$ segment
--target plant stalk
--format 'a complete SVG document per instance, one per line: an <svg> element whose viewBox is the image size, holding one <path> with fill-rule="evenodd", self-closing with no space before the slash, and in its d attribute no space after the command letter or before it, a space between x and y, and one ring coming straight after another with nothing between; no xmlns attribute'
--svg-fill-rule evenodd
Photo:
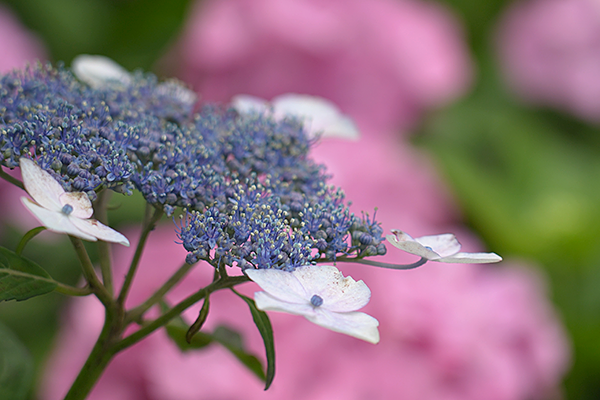
<svg viewBox="0 0 600 400"><path fill-rule="evenodd" d="M93 292L103 304L107 308L112 307L114 302L112 297L97 276L91 261L83 243L82 240L76 237L69 235L69 237L74 247L81 264L83 273Z"/></svg>
<svg viewBox="0 0 600 400"><path fill-rule="evenodd" d="M145 213L142 230L135 253L132 260L124 282L118 297L117 303L123 306L127 297L129 291L134 277L137 270L144 247L149 234L155 227L157 222L159 221L163 214L163 209L155 208L147 203ZM154 208L154 213L152 213L152 208Z"/></svg>
<svg viewBox="0 0 600 400"><path fill-rule="evenodd" d="M118 341L120 332L115 325L114 315L108 307L106 310L104 326L98 339L93 349L66 396L63 400L84 400L88 395L108 365L110 361L115 354L114 344Z"/></svg>
<svg viewBox="0 0 600 400"><path fill-rule="evenodd" d="M98 241L98 254L103 284L110 295L113 296L114 291L111 261L111 244L104 241ZM98 193L98 198L95 203L94 214L99 221L108 226L107 206L110 199L111 191L105 189Z"/></svg>

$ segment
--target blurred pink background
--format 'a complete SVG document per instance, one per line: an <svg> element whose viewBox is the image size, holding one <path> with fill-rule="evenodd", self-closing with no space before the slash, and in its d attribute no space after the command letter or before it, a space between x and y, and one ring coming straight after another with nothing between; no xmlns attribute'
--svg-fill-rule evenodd
<svg viewBox="0 0 600 400"><path fill-rule="evenodd" d="M37 36L23 27L12 12L4 5L0 3L0 73L7 72L15 68L21 68L28 62L32 62L39 59L45 59L46 55L45 49Z"/></svg>
<svg viewBox="0 0 600 400"><path fill-rule="evenodd" d="M596 0L531 0L514 2L504 14L499 25L497 39L500 60L508 82L514 92L530 103L549 106L569 112L581 118L594 123L600 122L600 81L598 77L600 70L600 3Z"/></svg>
<svg viewBox="0 0 600 400"><path fill-rule="evenodd" d="M441 105L463 92L472 78L472 67L459 25L447 9L433 2L382 0L219 0L200 2L192 11L181 38L166 61L175 68L179 77L193 85L205 101L228 101L233 95L244 93L270 99L278 94L295 92L322 96L331 100L355 119L361 129L369 136L411 126L425 109Z"/></svg>

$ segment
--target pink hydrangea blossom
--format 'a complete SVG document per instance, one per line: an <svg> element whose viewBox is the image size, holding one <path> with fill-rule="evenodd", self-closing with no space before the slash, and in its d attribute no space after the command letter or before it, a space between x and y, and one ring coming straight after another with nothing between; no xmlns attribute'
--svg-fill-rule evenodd
<svg viewBox="0 0 600 400"><path fill-rule="evenodd" d="M508 80L512 88L525 99L532 102L563 109L582 118L596 123L600 122L600 32L600 4L595 0L529 0L516 2L506 11L501 21L498 33L499 53Z"/></svg>
<svg viewBox="0 0 600 400"><path fill-rule="evenodd" d="M0 3L0 73L8 72L14 68L19 68L24 66L26 62L31 62L36 60L45 58L45 51L39 39L32 33L24 28L18 21L11 11Z"/></svg>
<svg viewBox="0 0 600 400"><path fill-rule="evenodd" d="M175 67L181 78L191 84L208 101L228 101L233 95L248 94L267 99L285 93L300 93L317 95L331 100L355 120L365 134L386 133L411 126L425 109L438 106L464 92L471 78L471 64L460 28L449 11L436 3L411 0L211 0L201 2L194 8L178 45L165 62Z"/></svg>

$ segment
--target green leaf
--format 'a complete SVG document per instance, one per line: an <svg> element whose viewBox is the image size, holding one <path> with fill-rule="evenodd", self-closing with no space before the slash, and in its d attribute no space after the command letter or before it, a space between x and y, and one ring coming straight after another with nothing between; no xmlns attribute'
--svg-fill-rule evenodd
<svg viewBox="0 0 600 400"><path fill-rule="evenodd" d="M232 291L245 301L248 305L250 309L254 322L258 329L263 339L265 347L267 360L267 367L265 385L265 390L268 389L273 381L275 373L275 353L273 333L272 327L268 315L257 308L253 299L243 295L232 289Z"/></svg>
<svg viewBox="0 0 600 400"><path fill-rule="evenodd" d="M19 301L28 299L32 297L48 293L52 291L56 288L57 284L45 270L33 262L5 248L0 247L0 301L15 300Z"/></svg>
<svg viewBox="0 0 600 400"><path fill-rule="evenodd" d="M263 381L266 381L266 376L263 370L263 365L257 357L247 352L244 347L241 335L237 332L225 326L218 326L212 335L213 339L221 344L225 347L252 372Z"/></svg>
<svg viewBox="0 0 600 400"><path fill-rule="evenodd" d="M256 356L247 352L243 344L242 337L239 333L228 327L222 326L218 326L212 334L204 332L197 332L191 337L187 334L190 328L181 317L176 317L165 326L168 335L183 352L187 351L201 349L212 343L218 343L222 345L227 349L252 372L264 382L266 379L262 364Z"/></svg>
<svg viewBox="0 0 600 400"><path fill-rule="evenodd" d="M26 399L32 384L34 370L33 361L28 351L12 332L0 322L0 400L19 400Z"/></svg>

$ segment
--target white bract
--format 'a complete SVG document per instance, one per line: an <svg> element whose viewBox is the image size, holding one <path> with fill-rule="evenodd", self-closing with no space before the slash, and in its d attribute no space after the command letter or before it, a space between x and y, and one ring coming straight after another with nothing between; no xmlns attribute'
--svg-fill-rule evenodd
<svg viewBox="0 0 600 400"><path fill-rule="evenodd" d="M129 72L110 58L98 55L87 55L83 54L76 57L72 62L71 68L77 78L94 88L98 88L113 84L119 84L126 85L131 82L131 76Z"/></svg>
<svg viewBox="0 0 600 400"><path fill-rule="evenodd" d="M196 93L186 87L178 80L172 79L158 84L156 89L158 94L164 95L177 100L182 103L187 104L193 105L198 101L198 97Z"/></svg>
<svg viewBox="0 0 600 400"><path fill-rule="evenodd" d="M356 282L352 277L344 277L340 271L334 266L309 265L297 268L291 272L274 269L248 269L244 272L250 279L258 284L264 291L255 293L256 306L263 311L278 311L303 316L310 321L325 328L352 336L373 343L379 343L378 321L370 315L355 311L365 306L369 302L371 293L369 289L363 281Z"/></svg>
<svg viewBox="0 0 600 400"><path fill-rule="evenodd" d="M22 196L21 201L29 211L48 229L55 232L64 233L90 241L100 240L118 243L129 247L129 242L127 238L118 232L106 226L94 219L90 219L93 213L92 205L87 195L82 192L65 192L61 185L48 173L41 168L33 161L26 158L20 158L20 165L23 182L26 190L34 201Z"/></svg>
<svg viewBox="0 0 600 400"><path fill-rule="evenodd" d="M86 83L93 88L98 89L113 85L119 85L126 86L132 83L133 79L133 75L119 64L107 57L99 55L82 55L75 57L71 66L73 72L78 79ZM198 99L195 92L187 88L177 80L173 79L158 84L156 88L157 92L162 95L169 96L185 104L194 104Z"/></svg>
<svg viewBox="0 0 600 400"><path fill-rule="evenodd" d="M336 137L351 140L357 140L360 136L359 132L352 119L342 113L335 104L326 99L315 96L289 93L275 97L270 103L260 98L248 95L237 95L232 98L232 105L239 113L259 113L272 112L275 119L282 119L288 116L303 119L309 135L313 137L317 136L324 137Z"/></svg>
<svg viewBox="0 0 600 400"><path fill-rule="evenodd" d="M416 255L431 261L450 263L491 263L498 262L502 260L500 256L494 253L468 253L460 252L461 246L454 234L445 234L425 236L417 238L413 238L406 233L398 230L392 230L392 234L386 236L387 240L394 246L409 253Z"/></svg>

